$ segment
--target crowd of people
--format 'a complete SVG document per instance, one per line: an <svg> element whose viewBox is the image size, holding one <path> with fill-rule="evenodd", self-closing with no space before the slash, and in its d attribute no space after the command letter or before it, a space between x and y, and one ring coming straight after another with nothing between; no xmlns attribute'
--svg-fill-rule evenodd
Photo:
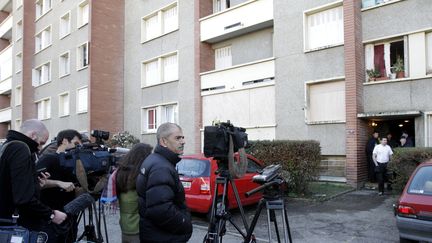
<svg viewBox="0 0 432 243"><path fill-rule="evenodd" d="M45 152L38 158L40 151L47 141L49 137L48 129L41 121L34 119L23 121L19 131L9 130L5 142L0 149L0 219L11 219L15 216L19 216L17 224L32 231L45 232L48 236L48 243L65 242L75 242L77 237L77 215L70 213L65 210L80 194L85 193L73 171L62 166L60 155L66 151L74 148L82 143L83 138L78 131L70 129L60 131L56 137L55 149L51 148ZM186 207L184 190L175 167L183 153L185 142L181 127L173 123L166 123L159 126L156 136L157 140L155 148L148 144L138 143L121 159L115 170L116 193L118 198L120 213L120 220L119 225L122 232L122 242L126 243L145 242L187 242L192 234L191 216Z"/></svg>
<svg viewBox="0 0 432 243"><path fill-rule="evenodd" d="M379 131L374 131L368 141L366 145L366 152L368 173L368 177L369 181L374 183L378 182L378 195L384 195L384 185L386 181L388 182L387 187L388 190L391 190L391 182L389 176L387 168L388 164L391 160L393 153L393 149L399 147L414 147L414 143L412 137L410 137L406 131L403 131L401 136L399 142L393 139L392 133L388 132L384 138L379 138Z"/></svg>

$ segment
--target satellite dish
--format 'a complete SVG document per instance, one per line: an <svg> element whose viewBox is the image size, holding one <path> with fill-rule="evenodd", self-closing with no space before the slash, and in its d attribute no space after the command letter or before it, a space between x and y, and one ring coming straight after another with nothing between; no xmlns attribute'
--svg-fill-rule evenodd
<svg viewBox="0 0 432 243"><path fill-rule="evenodd" d="M229 137L229 142L228 163L228 167L231 177L235 179L240 178L244 176L246 172L248 163L247 156L244 148L239 148L238 151L239 157L238 161L235 160L234 155L234 148L232 136L231 134Z"/></svg>

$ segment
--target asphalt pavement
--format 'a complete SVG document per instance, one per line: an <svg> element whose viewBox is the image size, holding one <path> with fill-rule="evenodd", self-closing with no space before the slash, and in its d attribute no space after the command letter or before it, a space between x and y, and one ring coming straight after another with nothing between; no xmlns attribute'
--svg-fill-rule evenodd
<svg viewBox="0 0 432 243"><path fill-rule="evenodd" d="M398 232L392 206L396 201L398 197L390 195L378 196L376 191L372 190L360 190L353 191L324 202L316 202L307 200L295 199L288 199L286 202L287 213L293 242L372 242L399 242ZM121 243L121 232L118 224L119 212L110 212L108 211L106 215L108 238L108 242L117 243ZM258 242L277 242L275 235L274 227L272 227L272 240L270 241L268 237L267 215L264 210L260 215L257 225L254 232ZM203 215L193 214L193 234L189 242L202 242L207 230L207 223ZM233 226L228 221L226 234L223 238L223 241L228 243L233 242L243 242L241 236ZM256 205L244 208L249 225L254 215ZM238 209L234 210L232 219L234 223L242 227L242 223ZM281 230L281 216L279 212L277 215L279 228ZM82 226L80 229L79 236L82 232Z"/></svg>

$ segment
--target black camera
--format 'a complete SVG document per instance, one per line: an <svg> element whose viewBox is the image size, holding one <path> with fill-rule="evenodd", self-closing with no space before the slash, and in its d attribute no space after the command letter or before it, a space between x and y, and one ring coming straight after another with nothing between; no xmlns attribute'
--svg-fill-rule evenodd
<svg viewBox="0 0 432 243"><path fill-rule="evenodd" d="M214 126L206 126L204 129L204 153L206 157L213 157L223 159L228 157L229 149L229 145L230 137L232 138L233 144L234 152L237 152L240 148L244 148L247 144L248 139L246 129L239 127L235 127L229 120L226 122L222 122Z"/></svg>
<svg viewBox="0 0 432 243"><path fill-rule="evenodd" d="M103 140L108 140L109 138L110 133L108 131L98 130L92 130L90 134L92 136L95 138L96 138L96 143L99 144L103 144Z"/></svg>

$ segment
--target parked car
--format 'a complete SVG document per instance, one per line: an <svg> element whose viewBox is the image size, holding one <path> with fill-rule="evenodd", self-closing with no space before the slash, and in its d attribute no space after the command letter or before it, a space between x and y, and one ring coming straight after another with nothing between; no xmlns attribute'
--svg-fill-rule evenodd
<svg viewBox="0 0 432 243"><path fill-rule="evenodd" d="M420 164L412 174L401 195L396 205L394 206L398 230L399 230L400 242L409 242L410 240L432 242L432 161Z"/></svg>
<svg viewBox="0 0 432 243"><path fill-rule="evenodd" d="M181 161L177 164L177 168L180 178L185 190L186 202L187 205L192 212L205 213L209 213L214 195L215 181L217 176L214 172L218 169L217 160L211 158L207 158L201 154L195 155L183 156ZM257 174L257 171L263 169L263 163L257 159L250 155L247 155L248 159L248 164L247 171L244 177L234 180L239 193L240 199L242 205L248 205L256 203L260 200L262 194L258 193L246 198L245 193L259 186L259 184L253 182L252 177ZM236 208L237 204L231 186L228 186L228 199L227 203L229 208ZM218 198L220 199L224 188L220 185Z"/></svg>

